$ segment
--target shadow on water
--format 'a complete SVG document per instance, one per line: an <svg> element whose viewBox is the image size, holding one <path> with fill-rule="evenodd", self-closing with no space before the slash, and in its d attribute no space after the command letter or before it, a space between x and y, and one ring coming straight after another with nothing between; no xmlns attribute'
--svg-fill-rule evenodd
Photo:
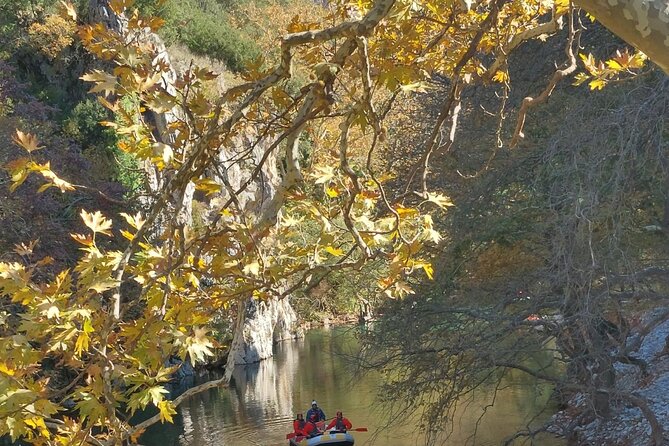
<svg viewBox="0 0 669 446"><path fill-rule="evenodd" d="M296 412L306 412L312 399L316 399L329 418L339 409L358 427L368 427L369 433L355 432L356 445L406 446L420 445L423 438L415 434L416 419L394 425L392 432L374 432L385 424L383 408L374 406L376 390L381 378L373 374L358 379L354 378L347 355L356 348L356 341L350 328L338 328L327 330L313 330L304 339L278 344L275 348L275 357L257 364L236 367L230 388L217 388L208 390L191 398L180 406L174 424L160 424L152 426L139 440L145 446L270 446L287 444L286 434L292 432L292 421ZM481 411L490 401L493 389L481 390L461 404L462 409L449 426L444 426L444 430L451 433L445 444L452 446L469 444L484 445L495 445L524 425L547 404L551 388L547 386L540 386L520 373L509 373L496 397L494 406L486 408L486 416L479 420ZM548 438L539 442L543 446L559 445L564 443ZM211 374L196 378L196 383L219 377ZM547 418L547 413L536 420L540 422ZM477 435L472 442L473 431Z"/></svg>

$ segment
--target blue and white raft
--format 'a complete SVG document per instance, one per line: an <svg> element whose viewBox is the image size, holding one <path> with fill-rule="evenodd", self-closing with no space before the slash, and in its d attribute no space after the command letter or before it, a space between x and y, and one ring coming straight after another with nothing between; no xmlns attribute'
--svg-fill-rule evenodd
<svg viewBox="0 0 669 446"><path fill-rule="evenodd" d="M332 446L354 446L354 438L350 433L338 431L327 431L322 434L312 438L298 437L290 439L289 446L319 446L323 445Z"/></svg>

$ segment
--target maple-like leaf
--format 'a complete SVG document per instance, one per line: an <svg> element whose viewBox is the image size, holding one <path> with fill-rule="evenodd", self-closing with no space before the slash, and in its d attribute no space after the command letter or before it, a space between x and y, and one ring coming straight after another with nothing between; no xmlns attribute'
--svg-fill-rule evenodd
<svg viewBox="0 0 669 446"><path fill-rule="evenodd" d="M443 209L454 206L453 202L446 196L442 194L436 193L431 193L427 192L427 201L431 202L436 204Z"/></svg>
<svg viewBox="0 0 669 446"><path fill-rule="evenodd" d="M112 221L104 217L100 211L96 211L95 213L89 213L83 208L80 214L85 225L95 233L101 233L110 236L112 235L110 230L112 226Z"/></svg>
<svg viewBox="0 0 669 446"><path fill-rule="evenodd" d="M97 93L102 92L106 95L109 95L115 92L117 87L117 80L116 76L110 74L99 70L94 70L90 72L79 78L85 81L96 83L89 91L89 93Z"/></svg>
<svg viewBox="0 0 669 446"><path fill-rule="evenodd" d="M31 153L44 147L45 146L38 146L38 140L36 136L32 134L28 133L24 133L17 129L15 134L12 138L14 142L23 148L30 153Z"/></svg>

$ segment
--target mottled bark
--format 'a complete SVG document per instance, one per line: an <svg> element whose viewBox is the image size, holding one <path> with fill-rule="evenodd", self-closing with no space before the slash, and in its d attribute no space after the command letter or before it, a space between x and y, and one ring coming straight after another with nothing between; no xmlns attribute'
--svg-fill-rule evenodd
<svg viewBox="0 0 669 446"><path fill-rule="evenodd" d="M669 2L665 0L575 0L576 5L586 10L611 31L630 44L642 51L665 72L669 74Z"/></svg>

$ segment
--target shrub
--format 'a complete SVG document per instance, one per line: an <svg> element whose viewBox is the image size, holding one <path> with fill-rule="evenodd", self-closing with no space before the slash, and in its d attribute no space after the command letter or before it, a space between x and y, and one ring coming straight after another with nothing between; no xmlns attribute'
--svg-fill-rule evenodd
<svg viewBox="0 0 669 446"><path fill-rule="evenodd" d="M43 55L49 60L52 61L58 58L64 49L68 48L73 42L76 29L76 25L73 21L65 19L58 15L48 15L43 22L36 22L30 25L28 29L29 38L28 42L31 47Z"/></svg>
<svg viewBox="0 0 669 446"><path fill-rule="evenodd" d="M110 116L106 109L94 99L90 98L77 104L65 120L63 126L63 130L65 134L80 144L83 148L98 147L110 150L116 147L116 138L113 131L100 125L100 121L110 120Z"/></svg>
<svg viewBox="0 0 669 446"><path fill-rule="evenodd" d="M188 47L195 54L204 55L223 62L232 70L239 71L248 63L260 55L260 49L249 36L231 26L231 20L229 15L218 3L211 1L204 1L196 2L192 1L179 2L175 0L167 4L164 11L164 17L167 23L162 33L163 38L169 43L181 43Z"/></svg>

